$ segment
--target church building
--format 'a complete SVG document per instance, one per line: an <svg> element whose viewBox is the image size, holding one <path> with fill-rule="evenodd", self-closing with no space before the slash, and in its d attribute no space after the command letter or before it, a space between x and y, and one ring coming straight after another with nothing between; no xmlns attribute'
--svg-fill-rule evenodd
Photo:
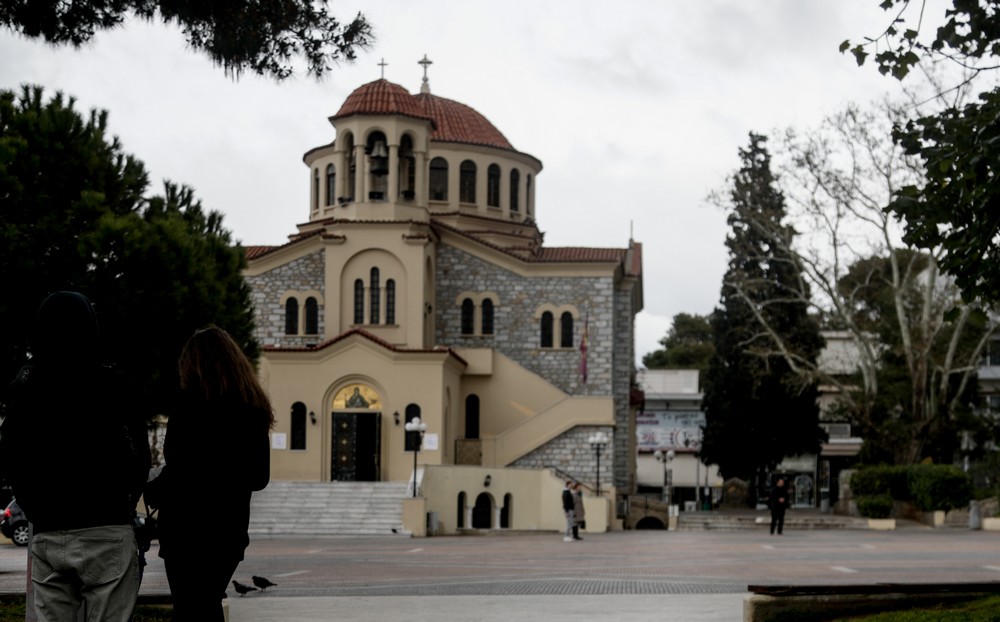
<svg viewBox="0 0 1000 622"><path fill-rule="evenodd" d="M635 490L634 318L643 306L641 245L631 240L619 247L547 247L535 220L542 209L535 199L542 161L514 147L488 119L469 106L431 93L425 67L423 84L417 95L383 78L356 88L330 118L333 138L304 153L311 196L296 231L281 245L248 247L246 276L255 306L257 339L263 347L259 373L275 407L277 420L272 436L272 480L307 482L409 482L433 511L437 502L449 518L455 502L468 505L444 523L446 532L477 522L492 528L543 528L551 523L540 472L559 484L567 477L583 482L591 495L601 494L613 516L616 499ZM578 217L614 218L607 205L575 206ZM417 417L427 427L423 433L405 429ZM488 509L469 520L485 496Z"/></svg>

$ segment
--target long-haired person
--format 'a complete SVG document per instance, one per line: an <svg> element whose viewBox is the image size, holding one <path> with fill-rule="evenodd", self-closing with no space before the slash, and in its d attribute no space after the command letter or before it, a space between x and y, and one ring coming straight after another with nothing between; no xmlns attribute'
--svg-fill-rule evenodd
<svg viewBox="0 0 1000 622"><path fill-rule="evenodd" d="M248 529L251 492L261 490L269 483L269 431L274 423L273 408L255 373L251 362L228 333L215 325L196 331L188 340L179 358L179 399L168 420L164 451L165 466L153 487L159 507L159 555L163 560L173 602L173 620L222 621L224 617L221 603L227 587L249 543Z"/></svg>

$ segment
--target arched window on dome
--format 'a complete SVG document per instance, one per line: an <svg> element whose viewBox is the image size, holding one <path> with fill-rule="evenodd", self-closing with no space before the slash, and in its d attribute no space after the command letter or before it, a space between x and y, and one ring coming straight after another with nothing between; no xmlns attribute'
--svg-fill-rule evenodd
<svg viewBox="0 0 1000 622"><path fill-rule="evenodd" d="M335 168L333 164L329 164L326 168L326 198L325 205L330 206L334 205L336 201L335 192L336 194L336 186L335 182L336 178L335 172Z"/></svg>
<svg viewBox="0 0 1000 622"><path fill-rule="evenodd" d="M356 279L354 283L354 303L353 324L364 324L364 283L362 279Z"/></svg>
<svg viewBox="0 0 1000 622"><path fill-rule="evenodd" d="M369 135L366 144L365 153L367 157L367 169L369 176L368 185L369 191L367 200L376 201L386 200L389 168L388 167L389 158L387 141L384 133L376 131Z"/></svg>
<svg viewBox="0 0 1000 622"><path fill-rule="evenodd" d="M319 333L318 310L318 303L316 297L308 297L305 302L305 334L314 335Z"/></svg>
<svg viewBox="0 0 1000 622"><path fill-rule="evenodd" d="M434 157L430 163L430 176L429 183L430 199L434 201L448 201L448 161L440 157Z"/></svg>
<svg viewBox="0 0 1000 622"><path fill-rule="evenodd" d="M415 196L415 158L413 148L413 139L407 134L401 138L398 154L400 196L405 200L413 200Z"/></svg>
<svg viewBox="0 0 1000 622"><path fill-rule="evenodd" d="M530 217L533 212L533 184L532 186L533 178L530 173L526 175L526 215Z"/></svg>
<svg viewBox="0 0 1000 622"><path fill-rule="evenodd" d="M573 348L573 316L569 311L561 313L560 324L561 334L560 343L560 347L565 348Z"/></svg>
<svg viewBox="0 0 1000 622"><path fill-rule="evenodd" d="M291 297L287 299L285 306L285 335L298 335L299 308L298 299Z"/></svg>
<svg viewBox="0 0 1000 622"><path fill-rule="evenodd" d="M369 307L370 305L370 324L379 324L380 308L380 295L381 293L379 281L379 268L373 267L370 272Z"/></svg>
<svg viewBox="0 0 1000 622"><path fill-rule="evenodd" d="M474 316L475 308L473 300L470 298L466 298L462 300L461 311L461 335L474 335Z"/></svg>
<svg viewBox="0 0 1000 622"><path fill-rule="evenodd" d="M393 325L397 322L395 320L396 300L396 289L394 279L388 279L386 282L386 324Z"/></svg>
<svg viewBox="0 0 1000 622"><path fill-rule="evenodd" d="M345 188L345 196L339 202L346 203L354 201L356 194L357 177L356 176L357 169L356 154L354 146L353 134L348 134L345 138L345 155L347 163L347 177Z"/></svg>
<svg viewBox="0 0 1000 622"><path fill-rule="evenodd" d="M488 298L484 298L481 304L481 335L492 335L494 332L494 308L493 301Z"/></svg>
<svg viewBox="0 0 1000 622"><path fill-rule="evenodd" d="M545 311L541 316L540 335L540 347L545 348L553 348L553 330L554 318L553 313L549 311Z"/></svg>
<svg viewBox="0 0 1000 622"><path fill-rule="evenodd" d="M313 210L318 212L320 201L320 173L318 168L314 169L313 182L312 195L313 193Z"/></svg>
<svg viewBox="0 0 1000 622"><path fill-rule="evenodd" d="M487 172L487 205L491 207L500 207L500 187L501 173L500 168L496 163L489 165Z"/></svg>
<svg viewBox="0 0 1000 622"><path fill-rule="evenodd" d="M470 160L464 160L460 166L460 195L459 200L463 203L476 203L476 178L477 168L475 163Z"/></svg>
<svg viewBox="0 0 1000 622"><path fill-rule="evenodd" d="M520 175L518 169L512 169L510 175L510 211L519 211Z"/></svg>

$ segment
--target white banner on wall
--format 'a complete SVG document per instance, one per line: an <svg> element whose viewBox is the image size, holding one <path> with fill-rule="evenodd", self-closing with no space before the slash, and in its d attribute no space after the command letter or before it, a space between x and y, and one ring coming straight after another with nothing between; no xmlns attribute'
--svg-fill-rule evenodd
<svg viewBox="0 0 1000 622"><path fill-rule="evenodd" d="M656 450L683 449L698 451L701 447L702 429L705 424L705 414L701 411L683 411L679 410L661 411L647 411L638 411L636 420L637 438L637 451L642 452L651 452Z"/></svg>

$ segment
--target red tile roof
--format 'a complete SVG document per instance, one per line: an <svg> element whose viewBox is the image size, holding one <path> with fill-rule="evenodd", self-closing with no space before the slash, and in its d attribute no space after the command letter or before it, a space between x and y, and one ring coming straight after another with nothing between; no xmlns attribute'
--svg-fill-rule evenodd
<svg viewBox="0 0 1000 622"><path fill-rule="evenodd" d="M246 246L245 251L247 260L252 260L269 253L279 247L275 246Z"/></svg>
<svg viewBox="0 0 1000 622"><path fill-rule="evenodd" d="M554 247L546 248L542 247L535 259L536 261L551 262L621 262L626 259L627 249L619 248L568 247Z"/></svg>
<svg viewBox="0 0 1000 622"><path fill-rule="evenodd" d="M467 105L448 99L424 93L414 96L428 116L436 122L436 129L430 137L432 141L454 142L494 147L513 151L513 147L500 131L480 113Z"/></svg>
<svg viewBox="0 0 1000 622"><path fill-rule="evenodd" d="M337 119L359 114L370 115L401 115L434 121L433 117L429 116L420 103L403 87L383 79L360 86L347 97L340 109L330 120Z"/></svg>

